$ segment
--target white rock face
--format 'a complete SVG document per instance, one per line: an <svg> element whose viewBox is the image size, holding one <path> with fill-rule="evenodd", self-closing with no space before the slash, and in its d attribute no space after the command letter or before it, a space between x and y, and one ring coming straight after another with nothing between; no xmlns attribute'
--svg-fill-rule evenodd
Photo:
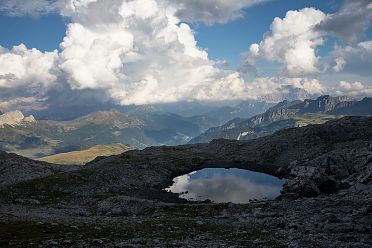
<svg viewBox="0 0 372 248"><path fill-rule="evenodd" d="M29 116L24 118L23 121L26 122L32 123L36 123L36 120L33 115L31 115Z"/></svg>
<svg viewBox="0 0 372 248"><path fill-rule="evenodd" d="M17 111L12 111L4 113L5 114L0 115L0 128L4 127L4 125L8 125L12 126L19 125L25 122L30 123L34 123L36 122L35 118L31 115L27 117L24 116L21 111L15 110Z"/></svg>

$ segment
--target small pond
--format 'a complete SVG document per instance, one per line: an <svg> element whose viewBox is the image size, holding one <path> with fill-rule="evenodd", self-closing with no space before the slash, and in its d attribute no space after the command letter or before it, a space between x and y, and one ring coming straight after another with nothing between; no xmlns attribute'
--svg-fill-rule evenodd
<svg viewBox="0 0 372 248"><path fill-rule="evenodd" d="M285 181L263 173L253 172L248 170L236 169L207 168L174 178L174 184L166 189L167 191L180 194L180 198L186 199L190 201L199 201L210 200L216 203L223 203L227 202L238 203L247 203L251 200L256 200L273 199L280 195L280 192Z"/></svg>

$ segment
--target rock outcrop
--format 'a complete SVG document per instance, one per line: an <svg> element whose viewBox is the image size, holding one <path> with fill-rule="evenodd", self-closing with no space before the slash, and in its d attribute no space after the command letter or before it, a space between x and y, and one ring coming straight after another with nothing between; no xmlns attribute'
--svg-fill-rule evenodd
<svg viewBox="0 0 372 248"><path fill-rule="evenodd" d="M6 125L14 126L19 125L23 123L34 123L36 122L35 118L31 115L27 117L24 116L21 111L15 110L17 111L13 111L7 112L3 114L0 113L0 128Z"/></svg>
<svg viewBox="0 0 372 248"><path fill-rule="evenodd" d="M349 101L342 98L336 97L332 97L328 95L327 95L319 97L315 100L307 99L302 102L298 104L293 105L289 108L296 109L297 109L302 113L329 113L332 111L338 110L345 109L343 108L349 107L357 103L357 101Z"/></svg>

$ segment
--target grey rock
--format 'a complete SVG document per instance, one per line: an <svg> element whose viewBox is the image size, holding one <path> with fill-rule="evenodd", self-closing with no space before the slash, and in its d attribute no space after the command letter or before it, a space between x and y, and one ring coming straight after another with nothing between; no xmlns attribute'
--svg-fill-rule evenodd
<svg viewBox="0 0 372 248"><path fill-rule="evenodd" d="M372 139L372 118L348 117L324 124L280 131L270 136L247 142L228 140L215 140L208 144L189 145L174 147L153 147L97 160L73 171L59 171L55 165L49 165L47 173L33 173L32 169L41 170L49 164L28 160L12 154L0 153L0 165L11 165L18 170L2 170L1 177L8 181L0 187L0 217L3 223L11 225L16 221L32 223L44 222L43 230L67 228L76 247L90 247L92 239L99 238L108 247L122 246L143 247L154 246L153 240L158 239L156 246L202 247L259 246L309 247L369 247L372 218L372 184L369 178L372 171L370 163L365 162L371 154L370 143ZM282 177L287 180L280 197L272 201L256 201L243 205L234 204L190 203L162 189L172 184L173 177L208 167L234 168L247 169ZM31 241L43 247L46 243L31 240L23 241L18 239L17 232L10 228L14 235L9 238L14 247L27 247ZM30 177L16 175L23 169L30 173ZM39 200L42 204L32 205L29 200ZM92 213L83 217L78 213L86 211ZM178 236L182 238L166 240L164 237ZM67 238L58 233L53 233L62 240ZM119 208L122 212L118 215L114 214ZM55 227L47 223L58 223ZM91 235L87 239L82 234ZM36 180L26 179L41 178Z"/></svg>

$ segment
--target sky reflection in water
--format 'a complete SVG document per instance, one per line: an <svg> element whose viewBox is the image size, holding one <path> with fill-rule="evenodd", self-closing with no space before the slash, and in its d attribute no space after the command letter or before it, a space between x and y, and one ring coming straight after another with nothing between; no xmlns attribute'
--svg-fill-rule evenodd
<svg viewBox="0 0 372 248"><path fill-rule="evenodd" d="M273 199L279 195L284 181L272 176L266 174L254 172L246 170L234 169L225 169L209 168L187 174L180 176L174 179L174 184L165 190L175 193L183 193L179 197L193 201L199 200L203 201L208 199L217 203L227 202L238 203L246 203L253 199Z"/></svg>

